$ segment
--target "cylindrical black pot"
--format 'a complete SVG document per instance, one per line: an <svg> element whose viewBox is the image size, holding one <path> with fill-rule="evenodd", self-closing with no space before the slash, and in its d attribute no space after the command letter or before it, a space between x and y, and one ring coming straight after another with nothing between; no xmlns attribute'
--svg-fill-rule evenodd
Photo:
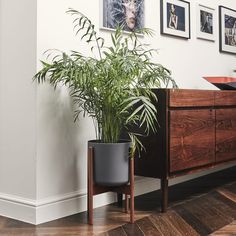
<svg viewBox="0 0 236 236"><path fill-rule="evenodd" d="M92 140L88 142L88 147L93 147L94 151L94 181L97 184L103 186L117 186L129 183L129 149L131 145L131 142L126 140L122 140L118 143L103 143L98 140Z"/></svg>

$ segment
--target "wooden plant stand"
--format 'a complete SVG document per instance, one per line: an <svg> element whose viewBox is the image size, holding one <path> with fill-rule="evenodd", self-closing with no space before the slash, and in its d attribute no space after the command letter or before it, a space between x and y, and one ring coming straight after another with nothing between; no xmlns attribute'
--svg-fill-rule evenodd
<svg viewBox="0 0 236 236"><path fill-rule="evenodd" d="M88 207L87 205L88 213L88 223L93 226L93 196L103 193L108 192L116 192L118 196L119 195L125 194L125 212L128 213L129 207L129 200L128 196L130 196L130 222L134 224L134 158L130 156L130 183L125 185L114 187L99 186L94 183L93 172L94 155L94 151L93 147L89 147L88 150L88 183L87 187L88 191L87 197L87 201Z"/></svg>

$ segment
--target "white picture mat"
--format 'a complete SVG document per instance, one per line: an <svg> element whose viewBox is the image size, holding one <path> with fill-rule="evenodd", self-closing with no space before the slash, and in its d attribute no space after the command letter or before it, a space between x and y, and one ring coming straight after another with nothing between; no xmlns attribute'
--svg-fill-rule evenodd
<svg viewBox="0 0 236 236"><path fill-rule="evenodd" d="M190 9L187 7L189 6L186 2L175 0L163 0L163 32L167 34L175 35L177 36L189 38L189 27L190 23L189 14ZM167 18L167 3L173 4L184 8L185 10L185 31L178 30L169 28L166 26L168 25Z"/></svg>
<svg viewBox="0 0 236 236"><path fill-rule="evenodd" d="M197 38L205 39L213 41L215 41L216 37L216 16L215 9L210 7L199 4L197 4ZM213 34L206 33L201 31L200 29L201 25L201 17L200 10L208 12L212 14L213 22L212 21L213 27Z"/></svg>

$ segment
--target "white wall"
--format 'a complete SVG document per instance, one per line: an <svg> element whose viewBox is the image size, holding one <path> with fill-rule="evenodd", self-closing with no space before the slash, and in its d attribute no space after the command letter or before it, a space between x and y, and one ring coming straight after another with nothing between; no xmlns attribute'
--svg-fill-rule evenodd
<svg viewBox="0 0 236 236"><path fill-rule="evenodd" d="M71 103L65 88L59 88L54 92L50 85L36 86L31 81L32 76L40 67L39 60L46 58L42 55L45 50L55 48L66 51L77 50L87 54L91 54L86 44L81 42L79 38L74 36L71 17L64 12L70 7L81 11L93 21L99 31L99 0L40 0L36 1L30 0L15 1L11 0L0 0L0 6L0 213L33 223L39 223L81 211L86 209L86 156L87 140L94 138L94 131L91 121L87 118L82 118L78 124L74 124L72 118ZM235 56L219 53L218 27L216 41L212 42L196 39L196 6L197 2L216 8L217 18L218 20L218 5L223 5L236 9L236 2L232 0L201 0L197 1L191 0L191 39L187 40L160 35L159 1L153 0L146 0L145 13L146 26L156 31L155 37L148 40L153 48L159 48L159 55L154 59L171 70L176 81L180 88L190 88L213 89L215 88L200 78L207 75L229 75L235 67ZM159 185L157 180L139 179L137 183L136 194L150 190L157 189ZM114 200L114 195L105 195L96 198L95 206L99 206ZM110 42L109 31L100 30L101 35ZM9 205L3 205L1 200L8 201ZM150 189L144 187L150 185ZM182 178L178 181L187 180ZM14 210L10 213L9 208Z"/></svg>
<svg viewBox="0 0 236 236"><path fill-rule="evenodd" d="M28 0L17 1L11 0L1 0L0 3L0 214L10 216L21 219L23 213L25 218L34 220L35 214L35 210L30 207L30 203L35 199L36 195L36 98L36 87L32 82L32 76L36 70L36 1Z"/></svg>
<svg viewBox="0 0 236 236"><path fill-rule="evenodd" d="M58 89L56 93L53 94L51 89L47 87L45 92L45 86L38 89L38 111L39 109L37 124L38 129L37 170L37 180L38 178L37 195L37 199L46 198L53 195L57 195L66 192L73 192L79 189L84 193L86 192L86 152L87 140L93 138L94 133L92 125L87 119L81 119L78 125L73 124L73 115L71 111L71 105L65 90ZM87 1L43 1L38 1L38 42L37 46L38 56L38 60L42 58L42 54L46 49L55 48L67 51L78 47L87 53L86 48L83 49L79 39L74 37L72 26L72 18L64 12L70 7L80 9L87 14L92 11ZM93 13L94 22L99 16L97 11L97 16ZM96 5L92 9L99 9L99 4ZM55 4L58 6L55 11ZM44 8L47 3L47 9Z"/></svg>
<svg viewBox="0 0 236 236"><path fill-rule="evenodd" d="M32 76L36 70L36 1L28 0L17 1L11 0L1 0L0 3L0 198L2 193L15 195L26 198L35 198L35 192L36 178L35 174L36 168L35 164L36 162L36 87L32 82Z"/></svg>

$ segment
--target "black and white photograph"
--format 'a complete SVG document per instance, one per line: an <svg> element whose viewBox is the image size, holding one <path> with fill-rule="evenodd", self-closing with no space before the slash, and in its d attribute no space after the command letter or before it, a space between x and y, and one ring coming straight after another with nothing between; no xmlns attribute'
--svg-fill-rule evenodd
<svg viewBox="0 0 236 236"><path fill-rule="evenodd" d="M126 31L134 31L140 29L144 27L144 0L103 0L101 8L102 8L102 28L113 29L114 29L118 26L122 26L122 28Z"/></svg>
<svg viewBox="0 0 236 236"><path fill-rule="evenodd" d="M213 15L210 13L206 11L201 10L200 13L200 22L201 26L200 27L200 31L205 33L212 34L213 32L213 24L212 26Z"/></svg>
<svg viewBox="0 0 236 236"><path fill-rule="evenodd" d="M161 0L161 33L164 34L171 35L179 37L188 38L190 38L190 3L185 1L179 0Z"/></svg>
<svg viewBox="0 0 236 236"><path fill-rule="evenodd" d="M221 52L231 53L236 54L236 10L235 10L221 6L219 6L220 29L220 43L219 47Z"/></svg>
<svg viewBox="0 0 236 236"><path fill-rule="evenodd" d="M215 20L216 22L215 15L215 10L212 8L205 6L199 4L197 8L197 38L206 39L206 40L215 41L215 37L216 25Z"/></svg>

